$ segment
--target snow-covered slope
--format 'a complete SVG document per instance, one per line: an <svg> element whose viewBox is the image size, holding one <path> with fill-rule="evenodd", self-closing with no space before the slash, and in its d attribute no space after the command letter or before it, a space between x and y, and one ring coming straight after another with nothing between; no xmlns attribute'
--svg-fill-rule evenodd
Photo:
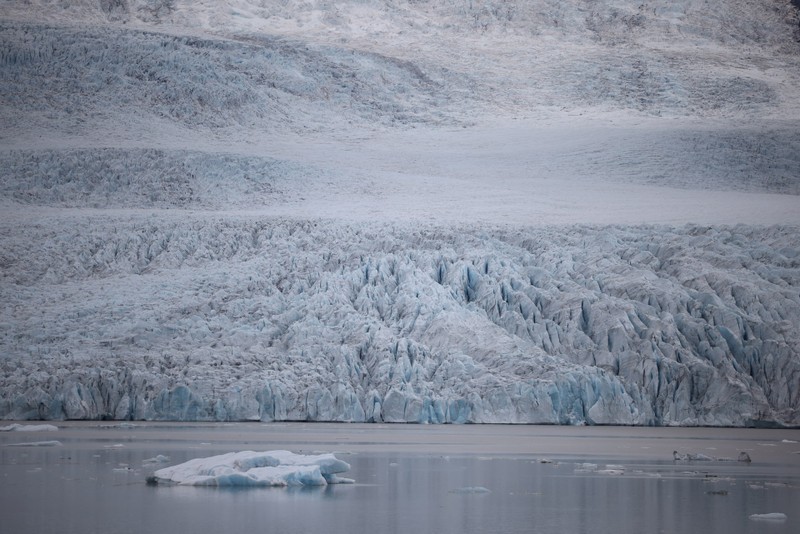
<svg viewBox="0 0 800 534"><path fill-rule="evenodd" d="M633 1L303 1L37 0L0 3L0 417L10 419L100 418L730 425L800 423L800 50L797 10L789 0Z"/></svg>

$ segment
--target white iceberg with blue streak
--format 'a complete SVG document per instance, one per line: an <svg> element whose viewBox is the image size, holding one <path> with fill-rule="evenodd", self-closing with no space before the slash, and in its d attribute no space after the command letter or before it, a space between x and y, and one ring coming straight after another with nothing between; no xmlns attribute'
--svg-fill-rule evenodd
<svg viewBox="0 0 800 534"><path fill-rule="evenodd" d="M174 484L188 486L246 487L301 486L322 486L339 483L353 483L352 479L343 478L338 475L349 470L350 465L329 453L316 455L302 455L283 450L263 452L242 451L202 458L196 458L180 464L155 471L154 479L157 484Z"/></svg>

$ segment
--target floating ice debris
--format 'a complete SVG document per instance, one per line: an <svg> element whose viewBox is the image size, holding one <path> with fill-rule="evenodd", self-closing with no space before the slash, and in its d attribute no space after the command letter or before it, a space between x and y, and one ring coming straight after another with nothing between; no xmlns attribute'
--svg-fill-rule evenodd
<svg viewBox="0 0 800 534"><path fill-rule="evenodd" d="M730 477L722 477L715 475L709 475L707 474L704 479L705 484L706 483L732 482L735 480Z"/></svg>
<svg viewBox="0 0 800 534"><path fill-rule="evenodd" d="M723 496L727 496L729 491L725 490L710 490L712 491L707 491L706 494L711 495Z"/></svg>
<svg viewBox="0 0 800 534"><path fill-rule="evenodd" d="M59 441L55 440L48 441L27 442L19 443L15 443L7 444L4 446L11 447L43 447L60 446L63 444Z"/></svg>
<svg viewBox="0 0 800 534"><path fill-rule="evenodd" d="M673 459L676 461L712 461L715 459L709 456L708 456L701 453L695 454L692 453L680 454L676 451L673 451Z"/></svg>
<svg viewBox="0 0 800 534"><path fill-rule="evenodd" d="M798 441L794 440L784 439L780 442L785 443L798 443Z"/></svg>
<svg viewBox="0 0 800 534"><path fill-rule="evenodd" d="M598 474L613 475L623 475L625 472L625 466L616 464L607 464L604 468L596 471Z"/></svg>
<svg viewBox="0 0 800 534"><path fill-rule="evenodd" d="M25 425L16 423L6 426L0 427L0 432L21 431L26 432L49 431L57 431L58 427L54 425L47 424L35 425Z"/></svg>
<svg viewBox="0 0 800 534"><path fill-rule="evenodd" d="M144 464L161 463L165 463L169 461L170 457L163 455L159 454L157 456L143 460L142 463Z"/></svg>
<svg viewBox="0 0 800 534"><path fill-rule="evenodd" d="M154 476L148 479L148 483L205 486L319 486L338 483L353 483L352 479L342 478L337 475L350 470L350 465L338 459L332 454L306 455L295 454L288 451L279 450L266 452L243 451L190 460L184 463L155 471Z"/></svg>
<svg viewBox="0 0 800 534"><path fill-rule="evenodd" d="M713 457L700 453L696 454L692 453L687 453L683 454L673 451L673 461L733 461L733 458L721 457ZM748 453L743 451L738 455L737 461L751 463L751 459Z"/></svg>
<svg viewBox="0 0 800 534"><path fill-rule="evenodd" d="M476 486L472 487L465 487L456 489L451 491L450 493L459 494L486 494L491 493L491 490L481 486Z"/></svg>
<svg viewBox="0 0 800 534"><path fill-rule="evenodd" d="M594 472L598 469L598 465L593 463L577 463L575 465L574 472Z"/></svg>
<svg viewBox="0 0 800 534"><path fill-rule="evenodd" d="M660 478L662 477L661 473L638 470L634 470L633 473L638 476L645 476L649 477Z"/></svg>
<svg viewBox="0 0 800 534"><path fill-rule="evenodd" d="M601 469L599 469L598 464L590 463L576 463L574 470L575 473L594 473L608 475L622 475L625 471L625 466L614 464L607 464Z"/></svg>
<svg viewBox="0 0 800 534"><path fill-rule="evenodd" d="M787 515L783 513L768 513L764 514L753 514L749 516L749 519L759 521L768 521L781 522L786 521Z"/></svg>

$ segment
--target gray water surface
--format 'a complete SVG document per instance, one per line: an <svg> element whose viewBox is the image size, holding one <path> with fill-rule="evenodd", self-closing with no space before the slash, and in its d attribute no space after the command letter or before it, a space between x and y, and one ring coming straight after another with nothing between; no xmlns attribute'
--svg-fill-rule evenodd
<svg viewBox="0 0 800 534"><path fill-rule="evenodd" d="M800 473L793 462L797 432L751 435L753 463L725 462L675 462L660 453L640 454L652 447L639 429L582 429L581 439L602 443L611 436L619 443L649 443L630 457L595 449L583 455L574 454L575 431L536 428L482 427L393 427L338 425L301 427L299 434L296 426L239 425L108 427L89 424L46 433L0 433L0 530L4 534L29 533L142 533L146 532L376 533L663 533L722 532L729 533L800 532ZM146 485L145 478L154 469L194 458L238 450L292 449L298 452L320 451L322 443L353 467L348 474L357 484L305 489L290 488L224 489ZM521 437L520 431L534 442L562 439L570 454L545 458L537 454L485 454L493 434L501 451L505 440ZM709 430L705 439L701 433L686 441L699 451L712 452L728 441L741 448L747 443ZM385 437L424 449L426 440L441 433L436 453L383 442ZM473 438L481 452L449 453L441 449L451 437L453 450L463 450L464 440ZM779 522L753 521L749 515L783 511L788 520ZM21 443L58 439L62 446L13 446ZM160 453L170 457L169 463L153 465L144 462ZM662 448L670 448L670 428L649 439L666 440ZM622 466L623 474L605 474L604 468ZM281 437L292 435L291 444Z"/></svg>

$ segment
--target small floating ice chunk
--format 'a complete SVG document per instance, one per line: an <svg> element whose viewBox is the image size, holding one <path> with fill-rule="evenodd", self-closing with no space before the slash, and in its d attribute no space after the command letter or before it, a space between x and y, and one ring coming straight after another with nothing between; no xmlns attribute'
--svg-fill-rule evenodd
<svg viewBox="0 0 800 534"><path fill-rule="evenodd" d="M633 473L639 476L644 476L649 477L660 478L662 477L661 473L638 470L634 470Z"/></svg>
<svg viewBox="0 0 800 534"><path fill-rule="evenodd" d="M798 441L794 440L784 439L780 442L785 443L798 443Z"/></svg>
<svg viewBox="0 0 800 534"><path fill-rule="evenodd" d="M157 456L143 460L142 463L145 464L162 463L166 463L170 461L170 457L163 455L159 454Z"/></svg>
<svg viewBox="0 0 800 534"><path fill-rule="evenodd" d="M153 478L154 483L202 486L321 486L340 483L353 483L351 479L342 478L337 475L350 469L350 465L336 458L333 454L302 455L280 450L265 452L244 451L190 460L184 463L155 471Z"/></svg>
<svg viewBox="0 0 800 534"><path fill-rule="evenodd" d="M55 431L57 431L58 427L54 425L47 424L33 425L25 425L16 423L6 426L0 427L0 432L20 431L27 432Z"/></svg>
<svg viewBox="0 0 800 534"><path fill-rule="evenodd" d="M574 472L594 472L598 470L598 465L593 463L577 463L575 465Z"/></svg>
<svg viewBox="0 0 800 534"><path fill-rule="evenodd" d="M601 474L618 476L624 474L624 469L610 469L606 468L606 469L597 470L596 473Z"/></svg>
<svg viewBox="0 0 800 534"><path fill-rule="evenodd" d="M786 521L787 515L783 513L768 513L764 514L753 514L749 516L749 519L759 521L770 521L779 522Z"/></svg>
<svg viewBox="0 0 800 534"><path fill-rule="evenodd" d="M491 493L491 490L481 486L472 486L470 487L464 487L453 490L449 493L460 494L486 494Z"/></svg>
<svg viewBox="0 0 800 534"><path fill-rule="evenodd" d="M715 460L711 457L700 453L695 454L693 453L689 453L681 454L676 451L673 451L673 459L676 461L711 461Z"/></svg>

